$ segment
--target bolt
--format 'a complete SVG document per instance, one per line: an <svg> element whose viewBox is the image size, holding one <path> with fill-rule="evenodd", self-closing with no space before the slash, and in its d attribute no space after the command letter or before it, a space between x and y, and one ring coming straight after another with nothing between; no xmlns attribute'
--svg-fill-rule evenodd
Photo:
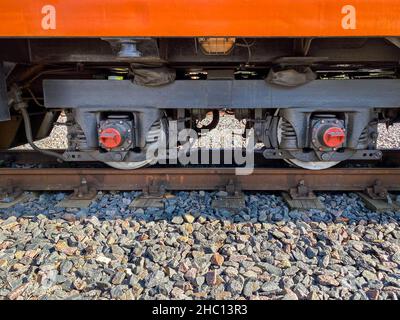
<svg viewBox="0 0 400 320"><path fill-rule="evenodd" d="M321 120L321 123L324 124L325 122L325 120Z"/></svg>
<svg viewBox="0 0 400 320"><path fill-rule="evenodd" d="M114 160L119 161L123 160L122 159L122 155L119 153L115 153L113 156Z"/></svg>
<svg viewBox="0 0 400 320"><path fill-rule="evenodd" d="M322 160L326 160L325 161L329 160L329 154L327 153L323 153L321 156Z"/></svg>

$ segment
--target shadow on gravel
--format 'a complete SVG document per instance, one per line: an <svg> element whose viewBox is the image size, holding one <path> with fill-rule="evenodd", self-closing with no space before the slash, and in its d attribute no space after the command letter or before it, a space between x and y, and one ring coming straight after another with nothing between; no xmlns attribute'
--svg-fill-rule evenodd
<svg viewBox="0 0 400 320"><path fill-rule="evenodd" d="M57 203L64 199L68 194L47 192L36 196L32 194L31 198L23 203L18 204L8 209L0 209L0 217L4 219L10 216L21 217L34 217L41 214L50 219L65 218L69 216L78 220L95 216L100 220L129 219L148 222L164 220L176 224L184 223L184 216L190 214L194 219L219 220L224 220L236 223L277 223L282 221L324 222L359 223L360 221L383 224L400 221L400 211L374 212L366 208L360 197L354 193L322 193L316 194L325 206L325 210L312 209L303 211L299 210L290 210L280 195L272 193L245 193L246 208L234 210L212 208L212 201L221 195L217 192L178 192L170 194L164 201L165 209L153 208L141 209L128 207L134 199L139 196L140 192L99 192L97 199L92 202L89 208L80 209L74 208L62 208L56 207Z"/></svg>

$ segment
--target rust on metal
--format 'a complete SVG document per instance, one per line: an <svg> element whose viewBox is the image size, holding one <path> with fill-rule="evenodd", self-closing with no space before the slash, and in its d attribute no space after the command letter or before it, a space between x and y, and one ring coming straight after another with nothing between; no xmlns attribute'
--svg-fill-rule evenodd
<svg viewBox="0 0 400 320"><path fill-rule="evenodd" d="M89 185L86 179L87 178L82 178L78 187L74 188L74 192L73 193L69 198L71 200L92 200L97 194L97 189Z"/></svg>
<svg viewBox="0 0 400 320"><path fill-rule="evenodd" d="M126 170L122 171L108 168L71 168L31 169L16 169L2 168L0 172L0 188L6 188L11 178L13 186L28 191L44 190L59 191L73 190L81 184L81 179L85 179L88 185L98 190L145 190L149 184L163 185L166 190L214 190L221 186L227 186L231 180L236 185L240 185L241 191L287 191L298 186L298 182L303 180L305 185L315 191L364 191L368 188L374 186L379 179L382 187L389 191L400 191L400 168L336 168L319 171L311 171L302 169L284 168L256 168L251 175L235 175L235 169L229 168L148 168L136 170Z"/></svg>
<svg viewBox="0 0 400 320"><path fill-rule="evenodd" d="M388 194L388 190L383 186L381 181L380 180L376 180L373 186L366 189L366 192L369 197L376 200L383 200L387 199Z"/></svg>
<svg viewBox="0 0 400 320"><path fill-rule="evenodd" d="M316 196L312 190L308 187L305 184L304 180L300 180L298 184L295 188L290 188L290 189L289 193L291 198L294 200L307 200L314 199L317 197Z"/></svg>

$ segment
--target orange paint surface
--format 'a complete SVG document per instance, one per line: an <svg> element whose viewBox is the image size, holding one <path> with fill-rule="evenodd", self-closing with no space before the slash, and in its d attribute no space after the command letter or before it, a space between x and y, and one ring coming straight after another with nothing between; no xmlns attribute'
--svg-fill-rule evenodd
<svg viewBox="0 0 400 320"><path fill-rule="evenodd" d="M229 0L0 0L0 36L7 37L21 36L36 37L61 36L179 36L245 36L249 37L266 36L400 36L400 0ZM56 10L56 30L46 30L42 29L42 8L46 5L53 5ZM356 10L356 29L343 29L342 24L343 15L342 8L346 5L352 5Z"/></svg>

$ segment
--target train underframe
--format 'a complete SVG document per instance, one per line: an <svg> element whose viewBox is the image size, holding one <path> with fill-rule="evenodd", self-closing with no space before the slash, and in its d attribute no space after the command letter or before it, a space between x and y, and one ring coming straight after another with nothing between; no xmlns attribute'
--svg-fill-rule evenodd
<svg viewBox="0 0 400 320"><path fill-rule="evenodd" d="M344 161L380 160L382 153L377 149L378 123L384 123L388 126L400 121L400 39L391 37L368 38L228 38L203 37L199 38L104 38L0 39L0 149L9 149L28 142L35 150L50 153L38 148L34 142L49 135L62 111L67 115L68 148L63 155L49 152L64 161L100 161L120 169L134 169L152 164L162 153L161 148L170 150L172 127L178 132L189 129L196 134L214 128L218 125L220 111L230 113L245 124L245 136L254 135L254 143L261 143L264 157L288 162L292 165L308 169L325 169ZM201 124L208 113L213 119L207 124ZM176 148L190 140L188 136L177 143Z"/></svg>

